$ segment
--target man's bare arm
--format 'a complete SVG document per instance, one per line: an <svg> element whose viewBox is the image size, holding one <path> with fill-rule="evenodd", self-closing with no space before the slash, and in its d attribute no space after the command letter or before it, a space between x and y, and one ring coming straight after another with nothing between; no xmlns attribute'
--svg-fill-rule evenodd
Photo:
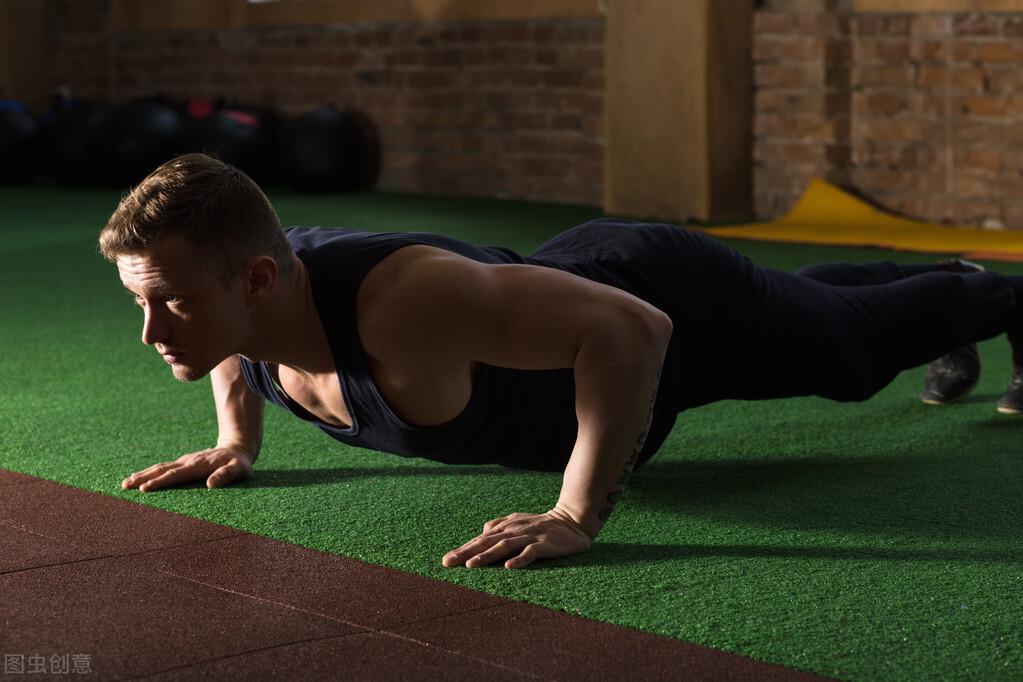
<svg viewBox="0 0 1023 682"><path fill-rule="evenodd" d="M264 398L250 389L242 373L239 358L232 355L211 371L211 382L218 422L218 434L217 447L242 449L250 454L251 463L255 463L261 448L263 431Z"/></svg>
<svg viewBox="0 0 1023 682"><path fill-rule="evenodd" d="M563 485L556 509L567 513L591 537L595 537L607 520L624 491L646 439L652 419L664 357L671 335L671 325L668 319L664 325L637 326L629 333L606 339L595 339L583 346L575 363L576 406L579 429L574 449L564 474Z"/></svg>
<svg viewBox="0 0 1023 682"><path fill-rule="evenodd" d="M594 338L582 346L574 364L577 415L579 427L576 443L564 474L561 492L557 505L543 515L519 513L489 522L481 535L444 557L444 565L480 566L502 560L506 568L521 568L538 559L569 555L587 550L607 520L624 491L649 430L664 356L671 334L670 319L666 324L655 320L649 323L636 323L632 328Z"/></svg>
<svg viewBox="0 0 1023 682"><path fill-rule="evenodd" d="M510 568L525 566L536 559L563 556L585 551L617 502L650 426L651 406L673 327L667 314L627 292L559 270L529 265L486 265L449 253L426 256L408 264L375 301L373 312L360 327L364 345L390 357L400 356L410 337L417 339L417 350L437 363L458 367L471 360L497 366L530 370L572 368L575 374L578 435L565 475L559 504L543 514L517 513L485 523L482 534L442 558L443 566L476 566L501 560Z"/></svg>
<svg viewBox="0 0 1023 682"><path fill-rule="evenodd" d="M218 437L216 447L185 455L173 461L162 462L131 475L122 482L122 489L136 488L145 492L206 478L208 488L221 487L252 475L252 466L258 456L262 441L264 399L249 388L243 376L237 356L231 356L211 371L211 381L218 422Z"/></svg>

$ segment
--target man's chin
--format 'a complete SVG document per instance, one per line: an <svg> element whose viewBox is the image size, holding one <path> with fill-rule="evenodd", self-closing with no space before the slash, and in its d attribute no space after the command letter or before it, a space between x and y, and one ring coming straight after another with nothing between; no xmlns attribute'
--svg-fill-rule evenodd
<svg viewBox="0 0 1023 682"><path fill-rule="evenodd" d="M212 370L197 368L193 366L188 366L180 364L175 364L171 367L173 375L178 381L185 382L193 382L203 378Z"/></svg>

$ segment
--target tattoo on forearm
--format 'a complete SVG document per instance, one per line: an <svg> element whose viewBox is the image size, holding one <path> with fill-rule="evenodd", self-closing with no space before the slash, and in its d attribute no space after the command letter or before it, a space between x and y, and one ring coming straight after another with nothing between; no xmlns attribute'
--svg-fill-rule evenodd
<svg viewBox="0 0 1023 682"><path fill-rule="evenodd" d="M601 522L606 522L610 516L614 507L620 500L647 438L652 421L654 408L659 387L656 384L654 390L650 396L647 415L644 426L636 437L632 454L625 464L622 472L616 482L615 488L608 493L606 499L608 506L598 511L598 517Z"/></svg>

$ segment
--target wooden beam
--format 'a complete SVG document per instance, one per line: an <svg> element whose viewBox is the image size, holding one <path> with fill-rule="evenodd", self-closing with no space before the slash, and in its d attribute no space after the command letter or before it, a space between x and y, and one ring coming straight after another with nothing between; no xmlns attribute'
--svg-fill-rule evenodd
<svg viewBox="0 0 1023 682"><path fill-rule="evenodd" d="M22 101L36 109L43 108L48 93L46 14L46 4L44 0L0 0L0 98Z"/></svg>
<svg viewBox="0 0 1023 682"><path fill-rule="evenodd" d="M404 21L412 18L410 0L304 0L300 2L285 1L247 3L247 14L249 26L320 25L359 22L394 21Z"/></svg>
<svg viewBox="0 0 1023 682"><path fill-rule="evenodd" d="M707 94L709 147L708 152L710 209L705 219L746 219L752 216L753 81L752 48L753 3L742 0L716 0L711 3L708 18Z"/></svg>
<svg viewBox="0 0 1023 682"><path fill-rule="evenodd" d="M955 13L978 12L1023 12L1023 0L854 0L853 8L855 12L903 13L935 13L942 12Z"/></svg>
<svg viewBox="0 0 1023 682"><path fill-rule="evenodd" d="M411 0L411 10L415 19L427 21L450 20L478 20L579 17L595 17L603 14L600 0L516 0L512 2L505 0Z"/></svg>
<svg viewBox="0 0 1023 682"><path fill-rule="evenodd" d="M116 31L161 30L166 29L189 30L242 28L246 25L247 11L247 0L112 0L111 9L111 27Z"/></svg>
<svg viewBox="0 0 1023 682"><path fill-rule="evenodd" d="M608 3L606 30L605 141L605 210L610 213L678 221L692 217L705 220L748 217L751 209L751 169L750 165L752 4L746 0L620 0Z"/></svg>
<svg viewBox="0 0 1023 682"><path fill-rule="evenodd" d="M258 26L320 25L361 22L398 21L451 21L575 17L596 17L602 14L600 0L479 0L278 0L263 2L249 2L245 0L112 0L111 12L113 30L120 31L174 29L225 29Z"/></svg>

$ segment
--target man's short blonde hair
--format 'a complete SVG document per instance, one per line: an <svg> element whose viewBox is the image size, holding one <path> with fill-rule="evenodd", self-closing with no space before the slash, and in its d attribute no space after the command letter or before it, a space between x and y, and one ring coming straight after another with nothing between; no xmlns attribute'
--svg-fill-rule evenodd
<svg viewBox="0 0 1023 682"><path fill-rule="evenodd" d="M186 239L225 285L231 282L247 259L260 255L268 255L274 258L282 272L290 270L292 249L286 239L278 216L262 190L240 170L204 154L187 154L170 160L156 169L122 199L99 236L99 249L104 258L114 263L118 255L144 253L162 238L180 235Z"/></svg>

